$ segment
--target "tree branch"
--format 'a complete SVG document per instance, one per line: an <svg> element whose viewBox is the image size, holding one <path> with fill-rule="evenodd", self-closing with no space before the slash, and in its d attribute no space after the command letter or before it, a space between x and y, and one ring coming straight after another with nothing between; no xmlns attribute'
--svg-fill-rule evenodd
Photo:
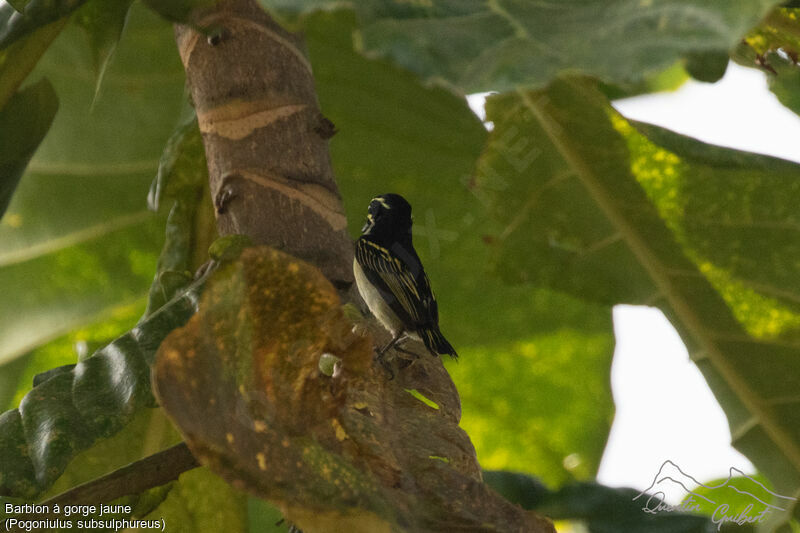
<svg viewBox="0 0 800 533"><path fill-rule="evenodd" d="M108 474L72 488L43 502L44 505L65 504L95 504L109 502L126 495L136 494L178 479L179 475L200 465L189 450L184 441L162 451L129 464Z"/></svg>
<svg viewBox="0 0 800 533"><path fill-rule="evenodd" d="M38 504L51 508L56 504L63 505L94 505L110 502L124 496L142 493L147 490L177 480L182 473L201 466L189 450L184 441L162 451L129 464L105 475L69 489ZM61 514L54 513L36 514L36 519L51 518L63 518ZM23 531L17 527L8 531ZM4 524L1 529L6 530Z"/></svg>

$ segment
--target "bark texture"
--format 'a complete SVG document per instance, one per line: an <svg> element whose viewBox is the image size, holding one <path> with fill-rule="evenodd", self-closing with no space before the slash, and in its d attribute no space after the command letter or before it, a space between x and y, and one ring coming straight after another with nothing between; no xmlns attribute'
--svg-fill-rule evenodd
<svg viewBox="0 0 800 533"><path fill-rule="evenodd" d="M316 265L337 288L345 289L352 285L352 246L346 231L346 219L330 162L328 139L332 133L331 124L320 112L310 63L305 52L302 39L280 27L253 0L226 0L212 10L199 13L194 21L197 26L212 29L210 38L184 26L176 26L176 37L203 138L209 169L209 182L217 213L218 230L221 235L236 233L249 236L257 243L274 247Z"/></svg>

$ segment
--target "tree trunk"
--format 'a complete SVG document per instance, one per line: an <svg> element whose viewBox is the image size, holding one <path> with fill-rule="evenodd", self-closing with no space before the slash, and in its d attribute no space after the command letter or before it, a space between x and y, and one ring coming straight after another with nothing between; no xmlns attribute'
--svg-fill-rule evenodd
<svg viewBox="0 0 800 533"><path fill-rule="evenodd" d="M316 265L337 288L346 289L352 285L352 246L346 231L346 219L330 161L328 139L333 133L333 126L320 112L310 63L305 52L302 39L284 30L252 0L232 0L223 2L213 11L203 13L194 21L197 26L212 29L209 38L185 26L176 26L176 38L204 141L209 170L210 187L215 204L220 236L234 233L248 235L255 243L269 245Z"/></svg>

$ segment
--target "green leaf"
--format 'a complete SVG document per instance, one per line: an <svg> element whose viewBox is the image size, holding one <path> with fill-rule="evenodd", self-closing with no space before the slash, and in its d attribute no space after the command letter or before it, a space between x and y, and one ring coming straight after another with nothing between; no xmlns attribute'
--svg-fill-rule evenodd
<svg viewBox="0 0 800 533"><path fill-rule="evenodd" d="M61 20L39 28L26 37L19 40L10 46L0 51L0 109L4 108L9 99L13 96L21 84L35 66L41 56L60 32L66 23L66 19Z"/></svg>
<svg viewBox="0 0 800 533"><path fill-rule="evenodd" d="M0 307L0 321L9 333L0 339L0 362L7 361L118 308L145 297L153 275L163 232L163 218L147 211L145 201L148 185L155 174L163 145L176 124L183 100L184 74L175 49L171 28L142 7L133 7L125 36L116 49L116 60L106 70L104 91L95 99L95 75L91 48L82 29L70 24L37 65L36 75L47 75L62 100L51 129L32 160L0 226L0 285L7 289Z"/></svg>
<svg viewBox="0 0 800 533"><path fill-rule="evenodd" d="M769 64L777 73L777 75L767 75L769 89L772 91L781 103L796 114L800 115L800 67L789 59L785 59L778 54L770 53L766 56Z"/></svg>
<svg viewBox="0 0 800 533"><path fill-rule="evenodd" d="M9 396L9 401L0 405L1 409L9 409L18 406L25 394L40 380L47 374L69 365L74 365L134 327L144 311L144 301L140 300L130 305L117 308L111 314L60 337L28 353L24 356L14 360L0 368L0 376L11 375L9 367L21 365L14 379L6 381L7 387L0 388L0 394Z"/></svg>
<svg viewBox="0 0 800 533"><path fill-rule="evenodd" d="M800 421L797 417L798 394L800 310L798 303L800 252L796 243L799 166L782 160L715 147L653 126L628 122L611 108L608 102L588 81L572 79L556 81L548 91L515 93L491 99L486 109L495 126L481 164L480 190L492 200L492 213L505 226L495 239L495 269L509 281L534 283L569 291L577 297L609 305L624 303L656 305L663 310L679 331L690 352L728 416L734 444L780 489L793 493L800 484ZM520 151L519 137L527 140L529 149Z"/></svg>
<svg viewBox="0 0 800 533"><path fill-rule="evenodd" d="M485 482L509 501L519 505L526 509L534 509L542 505L545 500L551 493L550 489L536 477L517 472L490 470L484 470L483 477Z"/></svg>
<svg viewBox="0 0 800 533"><path fill-rule="evenodd" d="M73 17L75 24L83 28L87 35L92 52L96 79L96 88L98 88L110 58L122 33L131 0L64 0L53 2L34 0L28 0L25 12L15 13L5 5L0 6L0 22L3 22L0 31L0 66L5 62L10 70L18 71L12 81L21 82L50 43L61 30L71 14L76 10ZM0 84L0 108L3 101L2 93L3 84Z"/></svg>
<svg viewBox="0 0 800 533"><path fill-rule="evenodd" d="M726 516L736 516L744 511L748 517L752 517L764 514L763 529L768 530L790 519L792 503L790 499L776 493L768 481L761 475L748 476L736 469L731 468L728 477L706 482L696 487L690 487L692 492L684 498L682 504L692 506L694 512L706 515L717 521Z"/></svg>
<svg viewBox="0 0 800 533"><path fill-rule="evenodd" d="M566 520L583 522L591 533L614 533L623 531L627 533L709 533L717 530L708 518L677 511L653 514L643 511L643 502L633 499L641 492L627 488L613 488L590 482L568 484L555 491L551 491L536 478L515 472L497 471L485 471L484 476L485 481L507 499L527 509L536 510L556 520ZM750 526L727 525L721 531L744 533L751 533L754 529Z"/></svg>
<svg viewBox="0 0 800 533"><path fill-rule="evenodd" d="M220 0L143 0L144 4L156 12L170 22L181 23L188 23L192 14L195 10L201 9L212 6Z"/></svg>
<svg viewBox="0 0 800 533"><path fill-rule="evenodd" d="M800 47L800 8L794 7L784 7L774 10L756 27L751 30L744 38L744 44L752 48L755 53L763 55L782 49L788 52L798 52Z"/></svg>
<svg viewBox="0 0 800 533"><path fill-rule="evenodd" d="M415 246L422 259L439 302L442 330L463 357L448 367L461 395L463 416L461 424L469 434L484 467L509 468L538 474L554 485L573 477L592 478L599 464L613 414L609 375L613 344L610 311L546 289L509 287L485 273L489 251L482 238L493 231L494 222L485 215L479 198L466 188L487 133L463 100L442 89L425 88L412 76L383 61L369 61L353 51L351 42L352 18L345 13L316 15L307 21L306 35L322 108L341 132L331 140L332 159L353 235L357 235L366 215L366 206L374 195L391 191L403 194L413 204Z"/></svg>
<svg viewBox="0 0 800 533"><path fill-rule="evenodd" d="M277 524L283 519L281 513L274 507L261 499L250 497L247 500L249 533L284 533L286 526Z"/></svg>
<svg viewBox="0 0 800 533"><path fill-rule="evenodd" d="M139 409L122 430L108 438L99 439L88 448L75 455L65 470L49 488L39 498L44 499L57 495L74 487L100 477L133 462L158 452L181 441L180 436L161 409ZM133 506L135 502L129 502Z"/></svg>
<svg viewBox="0 0 800 533"><path fill-rule="evenodd" d="M90 0L73 15L74 22L85 31L89 41L96 80L95 91L95 98L99 91L104 75L123 32L132 0Z"/></svg>
<svg viewBox="0 0 800 533"><path fill-rule="evenodd" d="M190 283L193 278L193 272L205 258L209 240L216 235L214 214L208 191L208 174L204 150L196 119L193 112L190 117L177 127L168 141L160 160L158 173L150 188L148 195L148 206L155 211L166 199L173 204L166 224L166 239L159 259L155 278L151 286L146 316L152 313Z"/></svg>
<svg viewBox="0 0 800 533"><path fill-rule="evenodd" d="M541 87L562 72L585 73L610 83L636 83L670 67L678 60L703 55L704 65L692 61L695 73L708 80L725 67L729 50L780 1L776 0L711 0L703 2L690 2L683 0L607 0L591 2L572 0L552 4L501 0L454 0L443 2L394 2L386 0L373 0L366 2L343 2L336 0L260 0L262 5L287 19L296 19L309 11L349 6L358 14L360 24L357 39L366 53L388 58L428 80L441 81L463 92L504 91L520 86Z"/></svg>
<svg viewBox="0 0 800 533"><path fill-rule="evenodd" d="M164 501L143 519L148 520L163 520L166 525L166 531L173 533L217 533L223 531L233 533L248 533L248 497L205 468L197 468L181 474ZM266 528L260 531L270 531Z"/></svg>
<svg viewBox="0 0 800 533"><path fill-rule="evenodd" d="M99 440L89 448L76 455L64 472L50 488L39 497L40 500L46 500L70 489L114 471L130 463L155 453L180 441L180 436L160 409L146 409L138 412L126 427L111 438ZM132 507L131 513L105 513L101 516L98 510L93 513L58 514L57 518L72 524L51 531L69 531L81 528L77 522L84 522L85 529L87 520L108 520L114 518L122 518L141 517L163 501L172 487L172 483L161 487L155 488L138 495L128 495L108 503L112 505L123 505ZM13 515L0 508L0 520ZM0 503L4 503L8 498L0 497ZM98 507L96 502L90 502Z"/></svg>
<svg viewBox="0 0 800 533"><path fill-rule="evenodd" d="M197 196L207 182L207 171L205 153L196 117L193 111L191 115L178 126L167 141L159 162L157 174L151 185L148 195L148 205L152 210L157 211L165 200L175 200L185 197Z"/></svg>
<svg viewBox="0 0 800 533"><path fill-rule="evenodd" d="M163 520L169 533L216 533L220 531L236 533L286 533L288 526L276 524L282 519L281 513L274 507L265 501L245 494L233 488L221 478L212 473L205 466L183 473L173 484L165 501L142 518L148 520Z"/></svg>
<svg viewBox="0 0 800 533"><path fill-rule="evenodd" d="M729 56L727 51L714 51L710 52L692 53L686 55L686 70L695 79L708 83L713 83L720 80L724 75L727 68Z"/></svg>
<svg viewBox="0 0 800 533"><path fill-rule="evenodd" d="M608 98L612 100L630 97L645 94L664 91L672 91L677 89L690 77L686 70L687 66L676 62L673 66L637 83L631 84L619 84L611 85L601 83L600 88Z"/></svg>
<svg viewBox="0 0 800 533"><path fill-rule="evenodd" d="M800 115L800 67L797 62L800 51L800 9L788 7L774 10L759 26L753 29L736 49L732 59L745 66L761 68L766 74L770 90L777 96L780 102L795 113Z"/></svg>
<svg viewBox="0 0 800 533"><path fill-rule="evenodd" d="M17 93L0 111L0 219L4 213L28 163L50 127L58 107L58 99L52 85L45 79Z"/></svg>
<svg viewBox="0 0 800 533"><path fill-rule="evenodd" d="M37 29L65 17L81 6L87 0L28 0L24 7L24 12L20 12L10 4L0 5L0 50L4 50L15 42L28 35Z"/></svg>
<svg viewBox="0 0 800 533"><path fill-rule="evenodd" d="M7 0L10 5L14 7L15 10L21 13L23 12L25 7L30 1L31 0L13 0L9 1Z"/></svg>
<svg viewBox="0 0 800 533"><path fill-rule="evenodd" d="M32 354L28 354L18 358L0 367L0 411L4 411L12 408L16 405L18 405L18 401L14 401L15 395L29 365ZM26 380L25 383L30 383L30 380ZM51 368L50 366L45 368Z"/></svg>
<svg viewBox="0 0 800 533"><path fill-rule="evenodd" d="M206 279L200 279L187 291L129 332L81 362L70 371L57 374L39 385L23 397L19 408L4 413L0 419L0 493L5 496L31 498L50 487L78 454L99 440L116 434L136 417L143 408L155 406L150 386L150 366L160 341L173 329L181 325L195 312L197 297Z"/></svg>
<svg viewBox="0 0 800 533"><path fill-rule="evenodd" d="M628 533L710 533L718 530L710 523L709 518L676 512L650 514L643 511L641 502L632 500L640 491L624 488L612 488L587 482L568 485L551 494L537 509L541 512L557 519L579 520L586 523L592 533L613 533L621 531ZM730 533L752 533L754 528L736 526L721 530Z"/></svg>

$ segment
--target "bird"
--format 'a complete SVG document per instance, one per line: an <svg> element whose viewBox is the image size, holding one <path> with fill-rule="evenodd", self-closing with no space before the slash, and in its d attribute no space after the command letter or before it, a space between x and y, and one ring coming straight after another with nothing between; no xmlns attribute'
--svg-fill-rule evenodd
<svg viewBox="0 0 800 533"><path fill-rule="evenodd" d="M408 338L422 341L430 353L435 356L447 354L454 358L458 357L456 351L439 329L438 305L427 276L412 243L412 228L411 205L399 194L389 193L373 197L369 204L367 219L355 244L354 275L359 293L371 312L392 336L391 341L385 346L377 350L378 360L385 366L383 356L389 348L415 355L401 348L400 344Z"/></svg>

